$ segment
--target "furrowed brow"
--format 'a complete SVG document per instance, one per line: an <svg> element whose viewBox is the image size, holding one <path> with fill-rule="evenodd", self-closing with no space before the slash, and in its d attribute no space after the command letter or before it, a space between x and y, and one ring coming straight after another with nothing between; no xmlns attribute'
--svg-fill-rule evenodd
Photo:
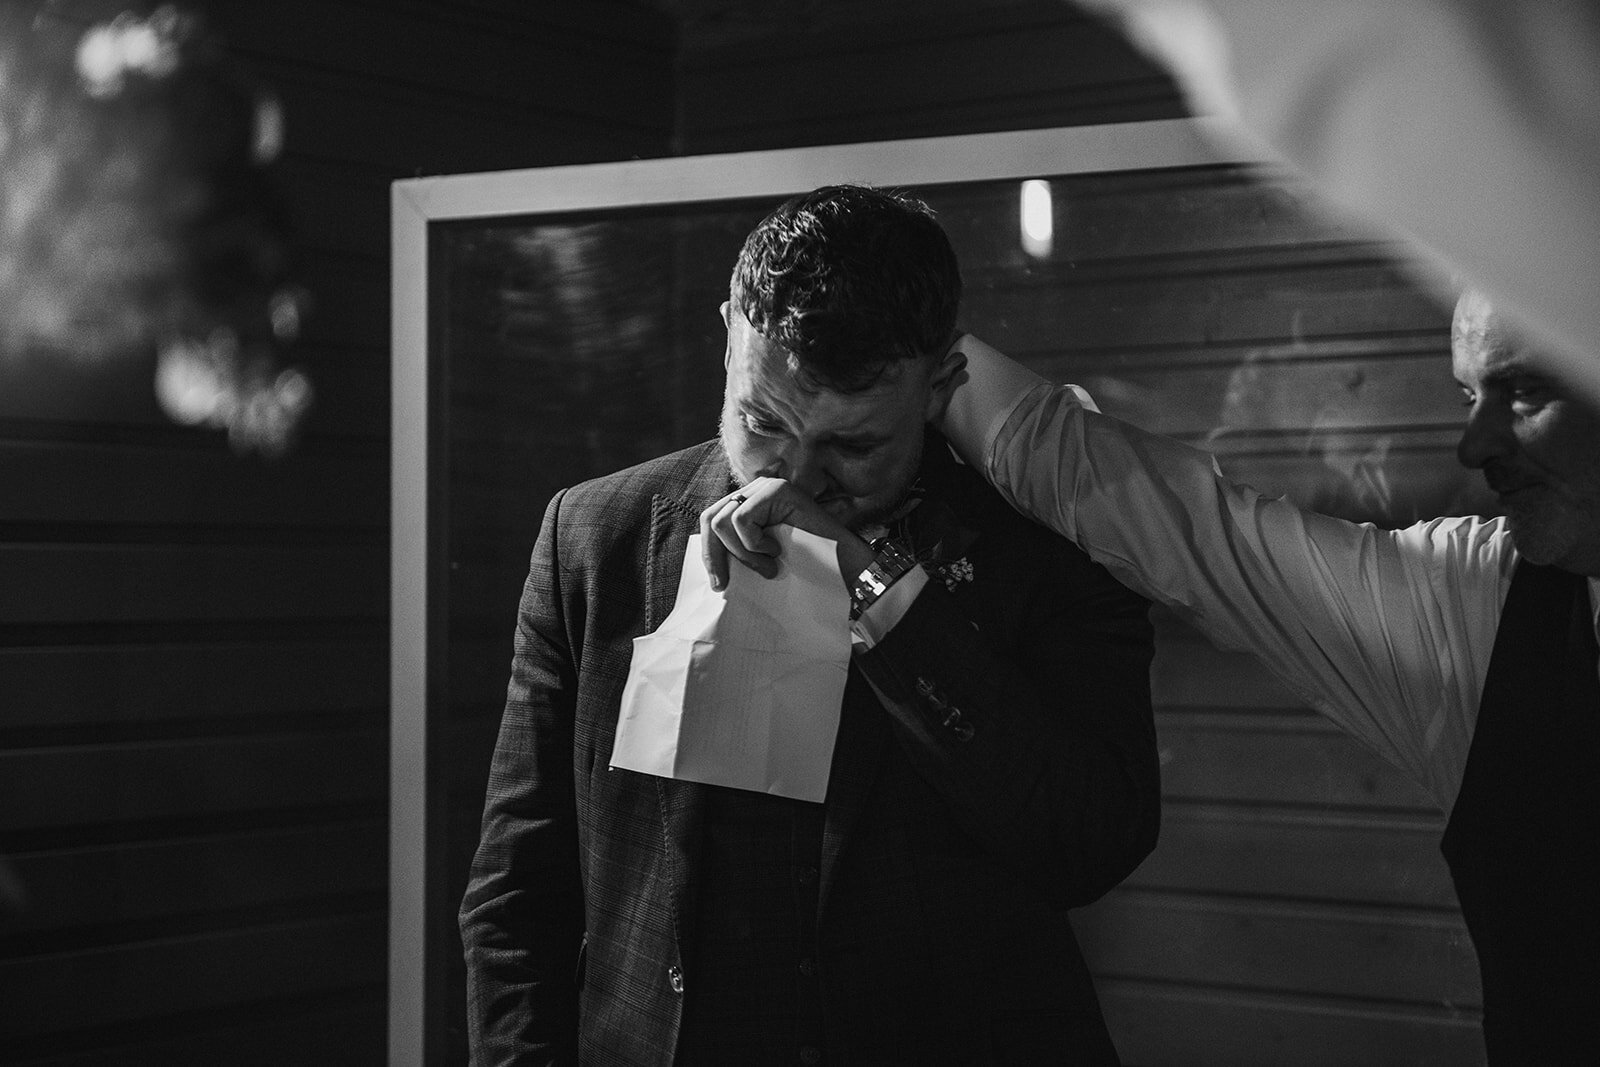
<svg viewBox="0 0 1600 1067"><path fill-rule="evenodd" d="M1504 388L1509 387L1546 386L1552 380L1539 370L1524 363L1513 363L1495 367L1488 372L1481 378L1484 385Z"/></svg>
<svg viewBox="0 0 1600 1067"><path fill-rule="evenodd" d="M866 432L867 433L844 433L832 435L832 441L846 446L865 449L878 447L888 442L892 438L882 434Z"/></svg>

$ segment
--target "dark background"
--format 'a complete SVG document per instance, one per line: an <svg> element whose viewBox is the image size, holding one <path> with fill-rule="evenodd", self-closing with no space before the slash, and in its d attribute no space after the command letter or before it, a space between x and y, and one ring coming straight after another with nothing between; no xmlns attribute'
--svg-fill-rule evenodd
<svg viewBox="0 0 1600 1067"><path fill-rule="evenodd" d="M0 927L0 1063L378 1063L384 1060L388 780L389 181L418 175L1181 116L1172 86L1100 27L1053 0L412 2L292 1L211 6L236 58L280 93L289 117L284 174L314 309L297 352L319 395L299 447L279 463L234 456L217 433L171 426L150 395L151 359L92 369L24 358L0 361L0 844L31 892L32 908ZM1413 788L1308 713L1250 663L1164 621L1156 678L1168 798L1163 845L1151 862L1081 922L1123 1053L1132 1063L1459 1062L1476 1055L1476 977L1434 846L1439 821ZM1036 277L1071 315L1055 319L979 283L971 305L994 340L1048 373L1089 383L1107 409L1218 448L1240 472L1351 516L1405 521L1407 509L1456 506L1445 312L1410 288L1380 245L1302 214L1295 194L1263 190L1227 169L1078 183L1072 217L1094 254ZM639 427L600 385L616 371L593 358L559 370L594 406L550 435L592 464L702 438L691 417ZM522 568L535 529L505 518L493 536L456 545L484 592L482 611L456 624L502 658L516 592L499 575ZM505 678L492 666L464 680L452 756L465 820ZM457 460L504 466L526 440L465 417ZM537 351L548 319L526 308L512 337ZM1398 498L1362 495L1374 464L1405 489ZM457 1020L433 1027L439 1057L459 1057ZM538 492L513 501L536 518Z"/></svg>

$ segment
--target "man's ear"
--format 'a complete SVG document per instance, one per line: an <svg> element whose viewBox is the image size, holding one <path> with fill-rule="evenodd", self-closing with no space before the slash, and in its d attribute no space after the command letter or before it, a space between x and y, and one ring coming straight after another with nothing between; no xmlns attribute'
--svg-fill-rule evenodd
<svg viewBox="0 0 1600 1067"><path fill-rule="evenodd" d="M939 425L954 391L966 378L967 359L960 347L966 335L958 334L938 360L931 377L928 405L924 420Z"/></svg>

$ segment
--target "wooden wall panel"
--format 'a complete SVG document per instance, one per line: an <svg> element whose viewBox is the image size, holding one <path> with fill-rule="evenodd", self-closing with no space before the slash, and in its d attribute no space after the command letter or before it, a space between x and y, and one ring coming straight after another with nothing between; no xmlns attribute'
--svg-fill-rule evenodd
<svg viewBox="0 0 1600 1067"><path fill-rule="evenodd" d="M54 355L24 352L0 360L0 417L7 439L42 437L58 441L83 433L84 424L139 425L167 428L157 404L152 386L155 363L153 354L137 354L100 364L63 361ZM74 424L70 431L60 423Z"/></svg>
<svg viewBox="0 0 1600 1067"><path fill-rule="evenodd" d="M0 524L111 523L123 525L180 524L190 530L235 526L280 529L311 525L328 530L359 531L381 536L382 526L375 521L387 503L378 458L357 450L301 449L274 463L241 462L225 450L82 440L33 439L0 441L0 474L25 485L0 499Z"/></svg>
<svg viewBox="0 0 1600 1067"><path fill-rule="evenodd" d="M1368 239L1371 232L1348 219L1319 210L1308 203L1303 186L1288 175L1274 175L1273 183L1239 182L1237 168L1205 166L1167 169L1102 176L1077 176L1055 189L1070 195L1054 198L1052 250L1042 259L1023 250L1014 227L995 225L995 219L1015 215L1021 192L1015 184L976 188L960 207L940 213L941 224L969 258L965 271L970 282L980 265L1112 265L1127 261L1193 255L1217 259L1229 252L1295 249L1300 256L1319 245Z"/></svg>
<svg viewBox="0 0 1600 1067"><path fill-rule="evenodd" d="M1328 998L1347 997L1354 988L1373 1001L1473 1008L1482 1002L1471 948L1459 917L1323 903L1266 902L1122 888L1083 912L1083 949L1095 959L1099 973L1111 977L1132 976L1159 983L1248 989Z"/></svg>
<svg viewBox="0 0 1600 1067"><path fill-rule="evenodd" d="M1298 806L1319 805L1342 809L1428 810L1428 802L1413 782L1382 764L1366 762L1362 745L1310 711L1295 709L1278 712L1221 712L1190 714L1158 713L1164 792L1168 798L1205 802L1223 799L1249 805Z"/></svg>
<svg viewBox="0 0 1600 1067"><path fill-rule="evenodd" d="M1308 709L1249 656L1219 651L1162 612L1155 675L1167 825L1155 855L1119 889L1077 917L1091 963L1108 988L1107 1015L1129 1063L1290 1062L1303 1042L1329 1062L1479 1061L1477 971L1437 847L1440 813L1414 783ZM1408 281L1390 246L1308 209L1302 189L1261 185L1239 168L1195 168L1165 173L1066 179L1057 183L1059 217L1085 220L1046 262L1026 263L1003 225L1005 207L960 189L928 191L952 227L971 291L965 318L973 330L1051 376L1089 383L1107 409L1212 449L1237 477L1348 517L1391 523L1471 505L1451 454L1458 409L1447 366L1447 312ZM476 612L491 602L510 619L535 519L530 490L542 501L553 469L588 475L618 415L581 391L554 393L548 382L564 368L517 366L454 393L464 412L490 411L508 395L595 414L569 442L553 442L527 480L496 481L494 457L512 446L502 422L486 421L457 435L462 512L481 526L452 545L452 637L449 749L458 766L484 766L504 690L509 626L499 632ZM464 866L473 834L471 781L452 783L452 862ZM679 288L686 308L714 303L715 289L695 271ZM534 354L509 344L504 361ZM1242 234L1225 224L1240 214Z"/></svg>
<svg viewBox="0 0 1600 1067"><path fill-rule="evenodd" d="M386 558L376 545L210 545L179 542L160 544L55 543L11 545L0 551L0 619L43 624L96 621L122 622L233 619L244 615L265 620L345 618L374 613L386 579Z"/></svg>
<svg viewBox="0 0 1600 1067"><path fill-rule="evenodd" d="M346 709L379 710L387 705L388 646L381 625L329 627L324 635L297 618L273 632L254 623L248 640L151 641L168 628L140 628L141 641L122 644L51 644L0 649L0 665L14 709L4 720L8 737L37 736L54 738L98 727L102 734L120 729L178 727L199 718L210 718L219 729L226 720L248 720L263 716L302 716Z"/></svg>
<svg viewBox="0 0 1600 1067"><path fill-rule="evenodd" d="M135 1020L158 1014L201 1011L247 1001L266 1001L287 996L332 992L382 982L387 924L380 908L354 914L331 913L311 918L263 922L249 928L216 930L150 938L108 947L10 958L0 962L0 993L7 1003L4 1037L23 1039L81 1028L86 1004L103 1021ZM307 1050L307 1062L317 1062L318 1050ZM304 967L306 959L316 959L316 967Z"/></svg>
<svg viewBox="0 0 1600 1067"><path fill-rule="evenodd" d="M1068 270L1039 278L1033 285L1045 295L1022 290L985 292L975 285L968 308L969 316L1007 323L1007 332L997 340L1030 352L1070 337L1075 345L1103 350L1163 346L1179 335L1193 344L1208 342L1257 347L1268 342L1287 343L1301 337L1377 333L1401 336L1439 327L1439 308L1405 284L1394 265L1373 261L1371 248L1359 248L1305 263L1285 263L1281 257L1261 256L1226 264L1205 262L1169 264L1154 271L1137 264L1118 270ZM1157 304L1148 299L1155 290L1163 297Z"/></svg>
<svg viewBox="0 0 1600 1067"><path fill-rule="evenodd" d="M1348 1067L1352 1064L1388 1067L1482 1062L1482 1031L1473 1012L1359 1004L1330 1005L1322 999L1273 993L1240 992L1105 978L1098 982L1107 1016L1116 1019L1119 1050L1126 1064L1155 1067Z"/></svg>
<svg viewBox="0 0 1600 1067"><path fill-rule="evenodd" d="M1262 346L1244 360L1230 365L1174 358L1166 365L1149 365L1082 375L1082 383L1119 410L1119 416L1172 436L1213 442L1221 437L1287 431L1327 433L1375 427L1397 432L1453 425L1460 419L1460 389L1437 378L1442 352L1386 354L1381 360L1366 356L1303 359L1288 346Z"/></svg>
<svg viewBox="0 0 1600 1067"><path fill-rule="evenodd" d="M289 126L289 146L298 157L343 161L394 177L666 155L671 132L676 38L670 19L615 0L591 0L579 6L551 2L515 3L349 0L331 4L297 0L217 11L233 35L234 45L282 95L290 114L309 118Z"/></svg>
<svg viewBox="0 0 1600 1067"><path fill-rule="evenodd" d="M1454 892L1444 860L1433 853L1444 823L1435 812L1349 809L1338 813L1242 804L1232 799L1214 802L1169 797L1163 815L1161 846L1124 884L1134 887L1224 895L1323 900L1448 910L1456 907Z"/></svg>
<svg viewBox="0 0 1600 1067"><path fill-rule="evenodd" d="M1172 117L1181 112L1172 83L1115 36L1071 7L1050 0L978 5L942 2L846 4L825 2L805 5L741 5L736 19L687 25L679 74L678 129L683 152L708 152Z"/></svg>
<svg viewBox="0 0 1600 1067"><path fill-rule="evenodd" d="M9 750L0 756L0 832L16 833L104 826L111 824L336 807L385 802L387 746L381 721L354 727L336 717L331 727L263 736L204 738Z"/></svg>
<svg viewBox="0 0 1600 1067"><path fill-rule="evenodd" d="M688 33L679 50L670 17L609 0L573 5L489 0L214 5L240 56L278 89L289 111L286 177L314 308L299 352L318 392L308 440L279 468L231 458L215 434L169 427L149 394L149 361L73 368L0 360L0 563L16 580L0 613L0 789L6 790L0 845L39 894L23 919L0 928L0 1058L10 1062L377 1062L382 1059L383 903L373 889L382 840L387 433L387 181L418 174L1177 115L1168 82L1057 0L999 5L832 5L851 14L795 32ZM1471 1007L1441 1009L1403 988L1382 1005L1337 988L1309 955L1354 914L1411 934L1420 960L1458 943L1422 803L1360 749L1340 746L1237 656L1167 660L1162 732L1176 763L1162 849L1086 926L1086 941L1119 962L1103 980L1107 1010L1129 1063L1472 1062L1480 1050ZM1367 240L1337 220L1305 215L1293 191L1260 191L1224 172L1124 176L1084 189L1060 223L1060 255L1038 271L1032 294L994 290L982 264L1015 261L1015 247L952 216L987 337L1060 376L1090 379L1107 404L1162 424L1184 380L1220 407L1241 362L1365 409L1381 381L1423 398L1425 365L1443 350L1441 318ZM1241 419L1220 439L1194 422L1173 425L1295 492L1323 484L1326 452L1297 449L1324 408L1307 397L1288 426ZM452 706L481 709L446 740L465 768L482 768L505 681L503 663L463 673ZM1436 433L1448 416L1388 412L1334 425L1393 437L1423 478L1449 455ZM1162 946L1118 937L1130 923L1171 938L1199 937L1246 989L1221 988L1203 967L1161 972ZM470 771L452 787L453 840L466 840L482 790ZM1460 992L1461 955L1435 974L1392 970ZM1346 960L1372 974L1388 941L1356 938L1374 954ZM1258 920L1280 932L1266 943L1232 940ZM1252 975L1251 943L1272 955L1269 972ZM1266 974L1313 993L1269 991ZM526 544L493 551L525 565ZM1349 387L1352 368L1375 385Z"/></svg>
<svg viewBox="0 0 1600 1067"><path fill-rule="evenodd" d="M195 834L155 841L114 842L45 849L12 857L13 866L32 896L51 902L49 914L25 913L11 927L14 945L23 934L59 936L62 930L104 929L109 920L141 923L183 916L339 898L381 896L386 890L387 876L382 817L298 826L278 826L249 832Z"/></svg>
<svg viewBox="0 0 1600 1067"><path fill-rule="evenodd" d="M223 1009L185 1015L180 1029L160 1029L135 1022L114 1024L99 1031L81 1032L66 1040L56 1036L32 1044L49 1052L29 1061L54 1067L126 1067L130 1064L227 1064L231 1067L281 1067L285 1064L312 1062L335 1063L345 1067L379 1067L386 1062L382 1040L386 1010L382 988L362 994L330 993L270 1000L254 1006L247 1012ZM306 1060L307 1049L315 1050L316 1061Z"/></svg>
<svg viewBox="0 0 1600 1067"><path fill-rule="evenodd" d="M30 898L21 915L0 917L0 1062L26 1064L221 1063L383 1063L385 1053L388 748L389 181L421 174L668 154L671 144L674 31L670 17L609 0L575 5L484 0L295 0L272 4L212 4L210 12L239 62L277 92L285 107L287 139L280 177L296 229L297 268L313 300L301 342L288 355L311 375L316 400L302 441L281 461L235 456L217 431L172 426L152 395L153 355L80 366L26 352L0 357L0 788L0 847Z"/></svg>
<svg viewBox="0 0 1600 1067"><path fill-rule="evenodd" d="M1416 784L1314 713L1247 654L1220 651L1161 610L1154 678L1166 821L1156 853L1125 884L1076 917L1120 1049L1129 1064L1328 1062L1482 1062L1476 963L1437 844L1443 818ZM1317 212L1293 184L1259 189L1243 171L1198 167L1166 174L1069 179L1053 183L1063 236L1046 259L1020 266L1015 236L956 214L974 331L1053 378L1087 384L1107 412L1212 450L1230 476L1322 510L1383 525L1476 509L1486 502L1453 460L1460 405L1449 371L1447 310L1412 284L1386 244Z"/></svg>

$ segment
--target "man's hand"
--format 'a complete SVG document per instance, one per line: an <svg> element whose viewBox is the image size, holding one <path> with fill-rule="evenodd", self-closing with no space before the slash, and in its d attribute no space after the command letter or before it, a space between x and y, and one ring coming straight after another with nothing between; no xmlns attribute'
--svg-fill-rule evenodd
<svg viewBox="0 0 1600 1067"><path fill-rule="evenodd" d="M700 518L704 564L714 591L726 588L731 556L768 579L778 574L778 543L768 530L785 524L837 542L840 572L847 582L869 564L873 553L868 545L809 497L781 478L761 477L704 509Z"/></svg>

